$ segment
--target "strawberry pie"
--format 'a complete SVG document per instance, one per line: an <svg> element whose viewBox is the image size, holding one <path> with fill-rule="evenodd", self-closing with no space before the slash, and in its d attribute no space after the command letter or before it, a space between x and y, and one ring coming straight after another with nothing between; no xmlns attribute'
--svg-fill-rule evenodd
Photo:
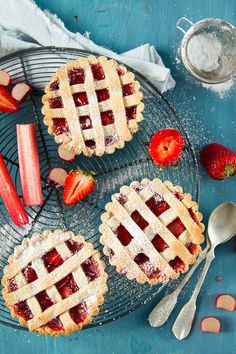
<svg viewBox="0 0 236 354"><path fill-rule="evenodd" d="M121 187L120 192L112 196L112 201L105 206L106 211L102 216L102 223L99 230L102 234L100 241L104 246L104 254L108 256L111 265L114 265L119 273L123 273L130 279L135 279L138 283L143 283L147 282L153 284L166 282L170 279L177 279L181 272L186 272L191 264L195 263L196 257L201 251L201 244L204 240L203 232L205 226L201 223L202 215L198 210L198 206L196 202L192 201L191 195L183 192L182 188L178 186L173 186L171 182L167 181L163 182L159 179L149 180L144 178L140 183L135 181L128 186Z"/></svg>
<svg viewBox="0 0 236 354"><path fill-rule="evenodd" d="M85 241L81 235L76 236L70 231L57 230L53 232L45 231L41 234L35 233L31 239L25 238L20 246L16 247L13 255L9 257L8 264L4 269L4 275L2 281L4 287L3 294L7 307L10 308L13 317L18 317L21 324L27 325L30 331L36 331L43 335L49 334L55 336L62 334L69 334L74 331L82 329L83 325L91 322L93 316L99 314L99 307L104 301L103 297L107 290L107 275L104 270L105 263L100 260L99 252L94 249L92 244Z"/></svg>
<svg viewBox="0 0 236 354"><path fill-rule="evenodd" d="M139 123L142 119L142 111L145 106L141 103L142 93L139 91L140 85L134 78L134 74L128 71L123 65L119 65L115 60L109 60L105 57L98 57L90 56L87 58L79 57L77 60L68 62L65 66L59 68L45 89L42 112L45 115L44 122L48 127L49 134L54 135L56 143L63 143L65 148L73 152L78 155L82 153L86 156L96 155L101 156L105 153L109 154L114 152L116 148L123 148L126 141L132 140L132 134L136 132L139 127Z"/></svg>

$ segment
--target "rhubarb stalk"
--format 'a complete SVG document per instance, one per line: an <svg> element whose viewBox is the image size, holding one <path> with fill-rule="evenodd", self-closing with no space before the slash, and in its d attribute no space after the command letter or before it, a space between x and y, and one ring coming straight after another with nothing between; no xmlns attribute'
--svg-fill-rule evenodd
<svg viewBox="0 0 236 354"><path fill-rule="evenodd" d="M23 197L24 205L29 206L42 205L43 201L42 194L42 190L40 176L40 171L38 151L37 147L36 132L36 124L27 124L25 125L17 125L17 133L18 155L20 170L20 175Z"/></svg>
<svg viewBox="0 0 236 354"><path fill-rule="evenodd" d="M28 223L29 221L28 217L21 202L11 178L3 158L1 154L0 155L0 194L5 205L13 221L17 226L21 226Z"/></svg>

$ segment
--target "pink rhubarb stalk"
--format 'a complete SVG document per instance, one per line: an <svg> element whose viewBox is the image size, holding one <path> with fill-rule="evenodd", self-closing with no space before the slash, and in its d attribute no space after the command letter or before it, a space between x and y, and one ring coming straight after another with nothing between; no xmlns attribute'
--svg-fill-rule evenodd
<svg viewBox="0 0 236 354"><path fill-rule="evenodd" d="M0 194L8 212L10 215L13 221L17 226L21 226L28 223L29 221L28 217L26 213L18 195L15 187L13 183L10 175L8 171L2 155L0 153Z"/></svg>
<svg viewBox="0 0 236 354"><path fill-rule="evenodd" d="M17 125L17 134L18 154L20 170L20 174L24 205L29 206L42 205L43 203L42 190L40 176L40 171L38 151L37 147L36 132L36 124L27 124L25 125Z"/></svg>

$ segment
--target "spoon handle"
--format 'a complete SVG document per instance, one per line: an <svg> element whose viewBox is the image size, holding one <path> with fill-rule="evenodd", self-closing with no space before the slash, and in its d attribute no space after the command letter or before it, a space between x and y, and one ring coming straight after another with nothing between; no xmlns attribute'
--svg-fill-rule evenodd
<svg viewBox="0 0 236 354"><path fill-rule="evenodd" d="M196 301L201 288L205 278L208 270L211 263L214 258L214 251L210 250L207 255L205 264L194 291L189 301L184 305L177 318L172 328L172 330L174 334L177 339L181 340L187 337L191 329L196 310Z"/></svg>
<svg viewBox="0 0 236 354"><path fill-rule="evenodd" d="M185 277L173 292L163 297L159 303L154 307L150 314L148 319L151 326L154 327L159 327L163 325L167 321L175 306L177 302L178 297L181 291L202 261L202 260L206 258L207 250L208 252L209 247L207 246L202 252L198 258L196 263L193 266Z"/></svg>

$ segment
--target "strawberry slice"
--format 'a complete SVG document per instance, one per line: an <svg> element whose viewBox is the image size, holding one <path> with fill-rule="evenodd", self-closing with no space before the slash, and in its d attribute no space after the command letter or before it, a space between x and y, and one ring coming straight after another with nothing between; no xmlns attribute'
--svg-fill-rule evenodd
<svg viewBox="0 0 236 354"><path fill-rule="evenodd" d="M210 177L217 180L222 180L230 177L236 174L236 153L232 151L226 147L217 143L211 143L203 148L200 155L201 161L207 172Z"/></svg>
<svg viewBox="0 0 236 354"><path fill-rule="evenodd" d="M71 171L67 177L65 183L63 197L64 204L69 205L75 204L76 203L81 200L93 191L95 184L94 178L92 177L96 174L93 171L89 172L84 171L80 169L76 169L78 170Z"/></svg>
<svg viewBox="0 0 236 354"><path fill-rule="evenodd" d="M3 86L0 86L0 111L5 112L15 112L19 110L19 107L16 100L13 98Z"/></svg>
<svg viewBox="0 0 236 354"><path fill-rule="evenodd" d="M168 128L159 131L152 136L149 146L149 152L152 159L158 166L163 167L175 164L179 159L181 155L184 145L184 140L182 136L178 130Z"/></svg>

